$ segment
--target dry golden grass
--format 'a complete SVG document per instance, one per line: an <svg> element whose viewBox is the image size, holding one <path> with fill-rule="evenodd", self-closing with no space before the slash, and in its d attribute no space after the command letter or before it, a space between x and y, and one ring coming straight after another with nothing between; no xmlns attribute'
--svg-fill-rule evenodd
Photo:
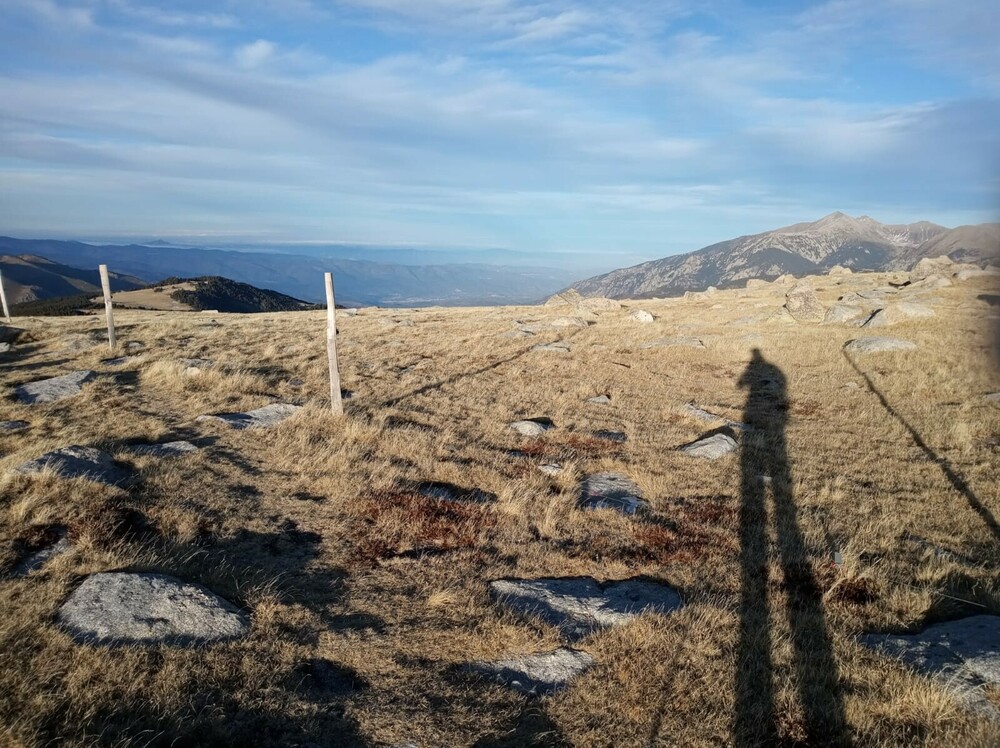
<svg viewBox="0 0 1000 748"><path fill-rule="evenodd" d="M646 326L627 319L628 309L603 313L588 329L552 330L524 340L505 337L516 325L568 313L548 308L369 310L339 318L343 386L354 393L341 420L329 414L323 313L211 315L118 310L119 340L143 342L141 355L117 369L101 365L107 346L67 351L65 342L101 338L100 318L18 320L32 338L0 361L5 387L85 367L100 372L79 396L47 406L0 402L0 419L30 420L30 430L0 435L0 568L9 568L63 525L75 549L25 578L0 577L0 743L29 746L150 745L748 745L754 733L737 728L736 713L770 713L773 740L784 745L852 743L861 746L987 746L1000 744L1000 728L961 709L947 689L857 645L855 636L869 630L900 631L971 612L999 612L1000 410L982 397L998 388L986 281L976 280L935 292L937 317L878 332L919 342L918 352L856 358L858 372L840 350L857 328L805 325L732 326L729 322L781 304L773 289L723 292L706 299L634 302L659 318ZM797 539L768 523L764 586L770 607L767 647L773 679L771 710L739 675L738 653L746 650L741 550L747 531L745 460L696 461L674 450L713 428L679 411L689 401L732 420L742 419L748 392L738 384L756 346L788 382L784 434ZM566 690L538 701L460 674L457 664L558 647L555 629L519 619L489 603L486 583L498 577L542 575L618 579L643 575L669 582L682 592L687 606L669 617L648 616L581 642L597 664ZM161 570L205 584L252 612L249 637L203 648L78 646L53 623L58 606L86 573L124 568ZM7 473L26 459L69 444L97 445L137 471L139 481L127 492L82 481ZM573 508L583 474L614 469L634 477L653 507L644 520ZM241 432L195 420L199 414L254 408L276 401L303 403L306 409L274 430ZM497 501L483 506L438 503L413 492L425 480L493 493ZM194 440L202 451L175 460L133 456L128 444L179 438ZM876 276L816 279L822 300L882 284ZM821 656L802 652L801 629L826 632L835 674L820 672ZM506 427L514 419L542 415L559 426L540 440L523 439ZM836 699L844 717L822 738L815 733L816 708ZM695 335L706 348L639 349L656 337ZM572 341L570 354L531 351L533 344L560 339ZM627 432L622 445L592 438L601 428ZM209 358L213 367L189 374L181 358ZM561 461L564 474L546 477L536 465ZM610 407L585 403L598 393L612 396Z"/></svg>

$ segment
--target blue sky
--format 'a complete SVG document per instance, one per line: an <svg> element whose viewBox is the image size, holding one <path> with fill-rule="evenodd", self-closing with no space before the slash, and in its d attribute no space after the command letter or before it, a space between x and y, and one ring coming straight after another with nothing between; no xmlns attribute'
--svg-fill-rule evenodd
<svg viewBox="0 0 1000 748"><path fill-rule="evenodd" d="M844 210L890 222L930 219L946 225L996 220L1000 195L1000 14L993 0L833 0L825 2L482 0L246 0L156 3L145 0L0 0L0 232L16 236L130 239L152 237L204 242L340 242L519 249L559 263L615 266L698 248L708 243Z"/></svg>

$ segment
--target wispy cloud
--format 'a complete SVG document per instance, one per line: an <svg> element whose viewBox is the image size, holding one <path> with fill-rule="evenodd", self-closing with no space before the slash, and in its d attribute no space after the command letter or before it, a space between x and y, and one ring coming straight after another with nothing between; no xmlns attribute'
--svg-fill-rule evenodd
<svg viewBox="0 0 1000 748"><path fill-rule="evenodd" d="M1000 59L981 26L988 3L975 0L955 18L943 19L932 3L903 0L876 9L851 0L836 0L801 11L761 13L751 5L490 0L485 2L357 0L289 5L265 2L171 3L169 7L135 0L31 0L1 13L0 36L0 228L7 232L162 233L202 231L266 238L481 244L557 250L586 249L652 257L833 210L879 205L889 220L912 217L985 219L995 205L1000 100L991 81L1000 74ZM934 24L949 24L955 38L933 34Z"/></svg>

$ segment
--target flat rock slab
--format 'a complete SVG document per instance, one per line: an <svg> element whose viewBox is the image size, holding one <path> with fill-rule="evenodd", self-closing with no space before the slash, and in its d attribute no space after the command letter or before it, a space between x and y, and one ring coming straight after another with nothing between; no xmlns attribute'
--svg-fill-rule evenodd
<svg viewBox="0 0 1000 748"><path fill-rule="evenodd" d="M627 434L624 432L608 430L601 430L593 432L595 438L616 443L623 443L627 441Z"/></svg>
<svg viewBox="0 0 1000 748"><path fill-rule="evenodd" d="M532 350L539 351L567 353L571 351L571 345L566 342L553 342L555 343L541 344L533 346Z"/></svg>
<svg viewBox="0 0 1000 748"><path fill-rule="evenodd" d="M490 662L476 662L465 666L468 670L505 685L526 694L539 696L551 694L565 687L570 681L590 668L594 661L592 656L585 652L567 648L560 648L553 651Z"/></svg>
<svg viewBox="0 0 1000 748"><path fill-rule="evenodd" d="M520 614L538 618L559 628L566 640L575 641L602 629L620 625L645 612L665 614L680 608L683 602L677 592L668 585L639 579L632 579L600 584L591 577L572 578L503 579L490 582L490 595L498 603Z"/></svg>
<svg viewBox="0 0 1000 748"><path fill-rule="evenodd" d="M587 474L583 479L578 507L586 510L611 509L631 516L650 507L643 498L641 490L632 480L623 474L612 472Z"/></svg>
<svg viewBox="0 0 1000 748"><path fill-rule="evenodd" d="M180 440L164 443L135 445L131 450L135 454L166 458L180 456L198 451L198 447L188 441Z"/></svg>
<svg viewBox="0 0 1000 748"><path fill-rule="evenodd" d="M547 431L555 427L554 423L550 418L544 417L537 417L539 418L526 419L513 422L508 426L513 430L523 436L530 437L537 437L542 435Z"/></svg>
<svg viewBox="0 0 1000 748"><path fill-rule="evenodd" d="M196 421L218 421L234 429L261 428L273 427L301 410L302 406L283 403L274 403L251 411L240 413L229 413L202 415L198 417Z"/></svg>
<svg viewBox="0 0 1000 748"><path fill-rule="evenodd" d="M0 432L12 432L22 430L27 428L30 426L29 422L22 420L11 420L9 421L0 421Z"/></svg>
<svg viewBox="0 0 1000 748"><path fill-rule="evenodd" d="M546 475L551 476L560 475L564 470L563 466L558 463L546 463L538 466L539 471Z"/></svg>
<svg viewBox="0 0 1000 748"><path fill-rule="evenodd" d="M589 398L586 402L590 404L601 405L609 405L611 402L611 398L606 395L601 395L595 397Z"/></svg>
<svg viewBox="0 0 1000 748"><path fill-rule="evenodd" d="M865 322L864 327L871 328L890 326L911 320L924 319L934 317L936 313L929 307L922 304L910 302L902 302L891 304L877 311Z"/></svg>
<svg viewBox="0 0 1000 748"><path fill-rule="evenodd" d="M680 448L679 451L689 456L711 460L718 459L737 450L738 445L736 441L726 434L718 433L711 436L704 437Z"/></svg>
<svg viewBox="0 0 1000 748"><path fill-rule="evenodd" d="M751 431L751 427L746 424L728 419L724 417L710 412L697 406L692 403L688 403L680 408L681 413L707 423L721 422L735 429L743 431Z"/></svg>
<svg viewBox="0 0 1000 748"><path fill-rule="evenodd" d="M845 324L853 322L857 322L865 315L865 311L863 307L856 304L838 303L831 306L826 313L823 322L825 324Z"/></svg>
<svg viewBox="0 0 1000 748"><path fill-rule="evenodd" d="M992 705L982 693L983 686L1000 686L1000 616L985 614L932 625L919 633L904 635L871 634L861 637L860 641L865 646L901 660L909 667L939 680L952 690L957 690L961 698L974 709L1000 717L1000 709Z"/></svg>
<svg viewBox="0 0 1000 748"><path fill-rule="evenodd" d="M183 644L233 639L249 631L249 618L232 604L200 585L185 582L168 575L149 573L112 572L95 574L89 577L70 595L58 612L58 621L78 642L97 644L120 643L160 643Z"/></svg>
<svg viewBox="0 0 1000 748"><path fill-rule="evenodd" d="M67 536L65 528L60 528L56 534L54 541L30 554L14 568L14 573L19 576L25 576L39 569L51 559L72 549L72 544Z"/></svg>
<svg viewBox="0 0 1000 748"><path fill-rule="evenodd" d="M911 341L888 337L869 337L855 339L849 342L845 347L846 351L855 353L866 354L884 352L911 351L916 349L917 345Z"/></svg>
<svg viewBox="0 0 1000 748"><path fill-rule="evenodd" d="M103 359L100 363L103 365L117 367L136 362L140 357L137 356L124 356L115 358Z"/></svg>
<svg viewBox="0 0 1000 748"><path fill-rule="evenodd" d="M678 347L705 348L704 342L701 339L693 337L682 337L666 337L653 340L641 345L639 349L652 349L670 347Z"/></svg>
<svg viewBox="0 0 1000 748"><path fill-rule="evenodd" d="M59 478L84 478L102 484L118 486L126 485L132 481L134 475L117 465L110 455L94 448L74 445L44 454L15 468L13 472L23 474L37 474L46 470L53 471Z"/></svg>
<svg viewBox="0 0 1000 748"><path fill-rule="evenodd" d="M639 323L650 323L654 322L654 316L648 311L640 309L637 309L629 313L628 318Z"/></svg>
<svg viewBox="0 0 1000 748"><path fill-rule="evenodd" d="M56 377L28 383L15 389L15 395L23 402L29 404L47 403L54 402L79 394L83 384L91 380L94 376L94 372L89 370L83 370Z"/></svg>
<svg viewBox="0 0 1000 748"><path fill-rule="evenodd" d="M461 503L487 503L496 501L497 497L495 495L477 488L466 488L445 482L435 481L419 483L414 489L420 494L429 498L446 501Z"/></svg>

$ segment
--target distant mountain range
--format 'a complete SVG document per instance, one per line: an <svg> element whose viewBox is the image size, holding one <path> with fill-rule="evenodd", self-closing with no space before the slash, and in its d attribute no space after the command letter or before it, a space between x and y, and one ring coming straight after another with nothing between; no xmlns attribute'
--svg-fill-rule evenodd
<svg viewBox="0 0 1000 748"><path fill-rule="evenodd" d="M29 254L13 255L0 253L0 269L8 302L12 305L39 300L75 295L101 293L100 275L96 265L91 269L83 269L54 262L47 258ZM147 284L137 277L114 272L109 272L110 285L113 292L135 289ZM0 244L0 250L5 248Z"/></svg>
<svg viewBox="0 0 1000 748"><path fill-rule="evenodd" d="M866 216L855 218L836 211L815 222L796 224L771 231L724 241L687 254L677 255L613 271L574 283L571 287L583 295L619 298L668 297L715 286L720 288L742 286L750 278L773 279L787 273L799 276L824 272L837 264L856 270L882 271L910 268L923 258L947 255L957 262L979 262L1000 257L1000 223L963 226L951 229L925 221L903 225L886 225Z"/></svg>
<svg viewBox="0 0 1000 748"><path fill-rule="evenodd" d="M54 262L80 268L95 268L103 262L118 273L127 274L151 283L170 277L220 276L310 301L320 302L324 299L323 272L334 272L338 303L353 305L409 306L446 305L489 305L531 303L544 298L571 282L575 275L567 270L553 268L465 263L414 265L273 252L221 250L174 246L161 243L155 245L95 245L61 240L27 240L0 236L0 253L43 256Z"/></svg>

